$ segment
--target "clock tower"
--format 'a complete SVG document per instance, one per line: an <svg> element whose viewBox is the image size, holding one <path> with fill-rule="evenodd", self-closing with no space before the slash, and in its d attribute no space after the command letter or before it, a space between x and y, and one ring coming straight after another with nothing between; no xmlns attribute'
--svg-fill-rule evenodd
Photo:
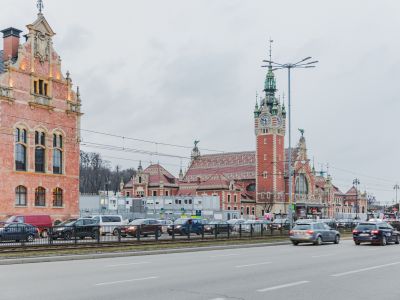
<svg viewBox="0 0 400 300"><path fill-rule="evenodd" d="M261 96L259 105L257 98L254 113L254 118L256 141L256 198L257 210L256 215L260 216L263 212L280 213L286 212L285 205L285 179L284 181L285 159L284 141L286 126L286 114L285 107L276 96L276 81L271 64L269 63L264 86L265 96Z"/></svg>

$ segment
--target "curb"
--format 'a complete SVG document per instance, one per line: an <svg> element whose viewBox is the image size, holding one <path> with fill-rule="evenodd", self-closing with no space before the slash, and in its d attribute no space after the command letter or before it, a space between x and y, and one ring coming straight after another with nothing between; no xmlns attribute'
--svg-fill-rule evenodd
<svg viewBox="0 0 400 300"><path fill-rule="evenodd" d="M16 258L6 259L0 260L0 265L28 264L29 263L54 262L76 260L98 259L107 258L138 256L179 253L188 252L194 252L214 250L222 250L231 249L250 248L261 247L274 246L287 245L292 244L288 241L286 242L261 243L253 244L229 245L207 246L202 247L182 248L177 248L157 250L138 251L118 252L107 253L89 254L63 255L55 256L39 257L21 258Z"/></svg>

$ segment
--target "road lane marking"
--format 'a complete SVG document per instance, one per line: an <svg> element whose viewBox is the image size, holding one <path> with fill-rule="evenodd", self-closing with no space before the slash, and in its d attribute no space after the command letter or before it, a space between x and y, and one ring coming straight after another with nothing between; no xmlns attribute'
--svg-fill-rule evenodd
<svg viewBox="0 0 400 300"><path fill-rule="evenodd" d="M116 284L131 282L137 281L141 281L153 279L157 279L158 277L153 276L151 277L138 278L125 280L117 281L108 282L98 283L94 285L96 286L102 286Z"/></svg>
<svg viewBox="0 0 400 300"><path fill-rule="evenodd" d="M118 264L108 265L105 267L113 267L124 266L133 265L148 264L152 262L134 262L132 263L124 263Z"/></svg>
<svg viewBox="0 0 400 300"><path fill-rule="evenodd" d="M310 282L308 281L299 281L297 282L296 282L280 285L266 288L257 290L257 292L265 292L280 289L288 287L290 287L305 284Z"/></svg>
<svg viewBox="0 0 400 300"><path fill-rule="evenodd" d="M335 254L326 254L322 255L317 255L311 257L314 258L326 257L334 255Z"/></svg>
<svg viewBox="0 0 400 300"><path fill-rule="evenodd" d="M260 263L249 264L243 265L238 265L234 267L239 268L247 267L256 266L269 264L272 262L262 262Z"/></svg>
<svg viewBox="0 0 400 300"><path fill-rule="evenodd" d="M223 254L225 255L221 255L209 256L212 258L226 257L233 256L237 256L240 254Z"/></svg>
<svg viewBox="0 0 400 300"><path fill-rule="evenodd" d="M368 271L382 268L387 267L388 267L400 264L400 262L395 262L393 263L385 264L381 265L364 268L350 271L336 274L331 275L331 276L336 277L338 277L353 274Z"/></svg>

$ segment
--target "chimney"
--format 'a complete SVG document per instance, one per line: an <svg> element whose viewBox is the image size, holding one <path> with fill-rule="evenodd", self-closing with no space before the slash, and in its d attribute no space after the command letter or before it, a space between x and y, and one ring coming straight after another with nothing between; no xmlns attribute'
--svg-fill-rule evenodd
<svg viewBox="0 0 400 300"><path fill-rule="evenodd" d="M0 31L3 33L3 61L7 61L11 55L11 58L16 58L18 53L19 42L20 34L22 31L12 27Z"/></svg>

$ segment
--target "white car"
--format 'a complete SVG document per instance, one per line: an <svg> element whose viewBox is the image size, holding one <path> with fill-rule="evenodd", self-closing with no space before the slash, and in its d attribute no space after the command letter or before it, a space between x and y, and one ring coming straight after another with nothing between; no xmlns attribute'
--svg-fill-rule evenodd
<svg viewBox="0 0 400 300"><path fill-rule="evenodd" d="M92 218L98 221L98 225L100 225L100 233L103 235L109 234L118 235L119 233L119 228L124 225L128 225L128 221L123 219L121 215L95 215L97 216L92 216Z"/></svg>

